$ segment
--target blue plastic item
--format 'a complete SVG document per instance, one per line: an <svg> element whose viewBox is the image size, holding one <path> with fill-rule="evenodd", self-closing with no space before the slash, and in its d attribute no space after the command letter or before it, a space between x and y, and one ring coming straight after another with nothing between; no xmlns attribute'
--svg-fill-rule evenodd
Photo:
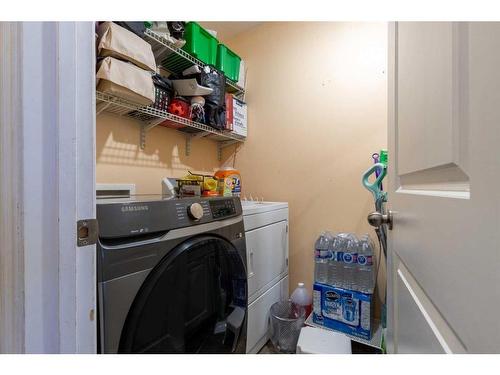
<svg viewBox="0 0 500 375"><path fill-rule="evenodd" d="M376 163L371 166L362 176L362 182L365 187L372 193L376 203L381 199L386 202L387 193L382 191L381 187L382 181L385 177L387 173L387 166L382 163ZM376 173L378 169L379 174L373 183L370 183L368 179L375 171Z"/></svg>
<svg viewBox="0 0 500 375"><path fill-rule="evenodd" d="M378 153L374 153L373 155L372 153L372 159L374 160L374 164L379 163L380 161L380 157ZM378 168L375 172L376 177L378 177L380 175L380 171ZM383 186L381 182L380 188L383 190Z"/></svg>

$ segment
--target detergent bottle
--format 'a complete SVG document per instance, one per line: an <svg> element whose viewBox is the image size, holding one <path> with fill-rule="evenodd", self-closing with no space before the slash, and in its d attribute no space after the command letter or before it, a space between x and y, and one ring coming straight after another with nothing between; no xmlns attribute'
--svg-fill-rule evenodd
<svg viewBox="0 0 500 375"><path fill-rule="evenodd" d="M217 171L214 176L218 180L219 186L219 195L224 196L240 196L241 192L241 176L239 171L231 167L227 167Z"/></svg>
<svg viewBox="0 0 500 375"><path fill-rule="evenodd" d="M297 287L292 294L290 298L291 302L303 307L305 309L306 317L311 313L312 309L312 297L308 289L306 288L304 283L299 282Z"/></svg>

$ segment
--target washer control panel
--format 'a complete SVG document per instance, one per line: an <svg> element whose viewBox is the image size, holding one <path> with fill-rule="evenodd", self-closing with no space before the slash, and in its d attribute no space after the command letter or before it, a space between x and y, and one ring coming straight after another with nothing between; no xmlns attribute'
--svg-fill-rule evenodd
<svg viewBox="0 0 500 375"><path fill-rule="evenodd" d="M193 202L188 202L180 201L175 203L175 209L178 221L181 225L188 224L190 220L199 221L205 218L211 218L211 213L209 204L207 201Z"/></svg>
<svg viewBox="0 0 500 375"><path fill-rule="evenodd" d="M242 208L238 197L199 197L175 199L165 199L155 196L146 196L139 199L113 199L99 200L96 206L99 225L99 239L108 239L126 237L166 231L223 220L242 214Z"/></svg>
<svg viewBox="0 0 500 375"><path fill-rule="evenodd" d="M190 205L189 205L187 209L188 215L191 219L195 220L199 220L203 217L204 213L202 205L199 203L194 203Z"/></svg>
<svg viewBox="0 0 500 375"><path fill-rule="evenodd" d="M220 199L222 200L218 200L210 201L210 206L212 213L212 217L215 219L222 218L226 216L234 215L236 212L236 208L233 199Z"/></svg>

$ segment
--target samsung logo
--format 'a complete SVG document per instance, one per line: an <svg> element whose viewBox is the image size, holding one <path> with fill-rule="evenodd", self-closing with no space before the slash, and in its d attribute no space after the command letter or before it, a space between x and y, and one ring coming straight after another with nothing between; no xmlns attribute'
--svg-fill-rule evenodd
<svg viewBox="0 0 500 375"><path fill-rule="evenodd" d="M121 211L125 213L128 212L149 211L149 207L145 205L135 205L133 206L123 206L121 207Z"/></svg>

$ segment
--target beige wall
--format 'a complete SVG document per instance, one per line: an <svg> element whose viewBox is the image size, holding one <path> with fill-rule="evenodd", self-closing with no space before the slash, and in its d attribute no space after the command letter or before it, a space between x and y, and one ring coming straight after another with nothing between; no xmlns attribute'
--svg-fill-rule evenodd
<svg viewBox="0 0 500 375"><path fill-rule="evenodd" d="M244 58L248 69L247 96L249 123L248 141L238 151L235 164L242 174L243 193L273 201L288 201L290 209L290 290L294 289L297 282L304 281L310 286L313 278L313 246L316 236L324 229L374 234L366 222L366 215L374 209L372 196L361 185L361 174L372 164L371 154L386 146L386 73L387 27L385 23L267 23L231 40L229 45ZM233 163L228 149L224 155L225 163Z"/></svg>
<svg viewBox="0 0 500 375"><path fill-rule="evenodd" d="M136 194L161 194L161 178L166 177L182 177L189 170L193 172L211 173L219 167L216 144L208 140L199 139L191 141L191 156L185 156L185 137L178 131L160 126L154 128L146 135L146 149L141 151L139 145L140 139L139 126L136 121L103 113L97 117L96 172L96 183L136 183Z"/></svg>
<svg viewBox="0 0 500 375"><path fill-rule="evenodd" d="M313 242L321 230L367 232L373 233L366 223L366 216L373 208L373 199L360 183L361 174L371 163L371 154L386 145L386 24L342 23L266 23L231 40L227 44L245 59L248 70L247 97L249 116L249 130L248 141L240 147L234 160L234 147L227 148L223 156L224 164L234 164L242 172L243 194L275 201L288 201L290 206L290 286L292 291L297 281L305 281L310 287L313 276ZM163 176L182 176L187 170L208 172L218 168L215 143L205 140L193 140L191 157L184 156L184 137L174 130L158 127L148 133L146 150L139 150L139 127L134 121L101 114L97 120L97 183L136 183L138 193L161 193L160 181Z"/></svg>

